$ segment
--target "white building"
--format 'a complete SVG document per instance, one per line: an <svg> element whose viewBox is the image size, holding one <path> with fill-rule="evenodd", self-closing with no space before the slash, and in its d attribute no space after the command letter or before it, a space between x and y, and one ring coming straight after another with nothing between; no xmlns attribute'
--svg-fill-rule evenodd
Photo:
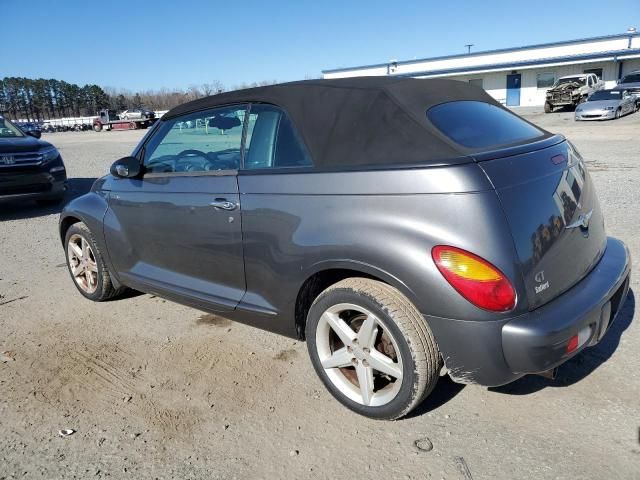
<svg viewBox="0 0 640 480"><path fill-rule="evenodd" d="M322 72L324 78L335 78L382 75L426 78L445 77L469 82L481 86L501 103L511 106L540 106L544 104L546 90L561 76L584 73L595 73L603 80L608 88L615 86L617 80L630 71L640 70L640 33L630 28L627 33L607 36L464 54L405 61L393 61L381 64L326 70Z"/></svg>

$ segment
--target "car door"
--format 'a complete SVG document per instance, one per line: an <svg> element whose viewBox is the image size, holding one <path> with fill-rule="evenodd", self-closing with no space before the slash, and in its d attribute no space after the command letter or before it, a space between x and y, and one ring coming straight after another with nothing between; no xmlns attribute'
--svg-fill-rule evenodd
<svg viewBox="0 0 640 480"><path fill-rule="evenodd" d="M133 179L113 179L109 199L109 210L105 218L105 236L112 264L124 283L148 292L155 292L195 306L222 311L235 308L245 291L242 237L237 175L241 157L243 128L246 108L241 105L213 109L163 121L147 139L140 154L144 166L142 177ZM194 128L184 128L185 122L193 122Z"/></svg>

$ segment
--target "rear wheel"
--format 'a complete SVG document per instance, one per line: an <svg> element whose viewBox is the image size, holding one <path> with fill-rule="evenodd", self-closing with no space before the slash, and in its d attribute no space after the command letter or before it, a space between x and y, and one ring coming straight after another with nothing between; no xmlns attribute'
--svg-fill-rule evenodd
<svg viewBox="0 0 640 480"><path fill-rule="evenodd" d="M420 313L408 299L393 287L378 281L364 278L350 278L337 283L320 294L311 306L307 319L306 334L309 353L316 372L332 395L343 404L357 413L371 418L392 420L404 416L419 404L434 388L438 380L442 362L436 343L430 330Z"/></svg>
<svg viewBox="0 0 640 480"><path fill-rule="evenodd" d="M102 123L101 123L98 122L93 124L93 130L96 132L100 132L102 129L103 128Z"/></svg>
<svg viewBox="0 0 640 480"><path fill-rule="evenodd" d="M553 107L549 102L545 102L544 107L544 112L546 113L550 113L553 111Z"/></svg>
<svg viewBox="0 0 640 480"><path fill-rule="evenodd" d="M94 301L103 301L112 298L122 291L114 287L100 251L91 232L85 224L80 222L72 225L66 233L65 240L67 259L67 266L75 285L83 296Z"/></svg>

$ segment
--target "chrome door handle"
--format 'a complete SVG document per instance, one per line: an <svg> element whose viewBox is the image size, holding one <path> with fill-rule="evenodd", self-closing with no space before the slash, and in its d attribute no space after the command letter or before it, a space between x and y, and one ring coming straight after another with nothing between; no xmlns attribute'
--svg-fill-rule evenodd
<svg viewBox="0 0 640 480"><path fill-rule="evenodd" d="M222 199L218 199L210 203L210 206L212 206L217 209L221 209L229 211L234 210L238 207L237 206L236 203L232 202Z"/></svg>

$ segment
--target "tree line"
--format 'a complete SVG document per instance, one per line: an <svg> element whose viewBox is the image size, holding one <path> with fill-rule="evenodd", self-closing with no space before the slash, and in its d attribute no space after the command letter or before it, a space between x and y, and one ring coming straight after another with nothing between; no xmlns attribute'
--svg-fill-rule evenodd
<svg viewBox="0 0 640 480"><path fill-rule="evenodd" d="M199 85L193 85L186 89L164 89L135 92L90 84L82 86L55 79L32 79L20 77L6 77L0 80L0 111L15 119L29 119L38 121L66 117L94 116L100 109L107 108L119 111L133 108L144 107L154 110L167 110L187 101L227 91L221 82L216 81ZM236 89L260 86L276 83L275 80L241 84L231 89Z"/></svg>

